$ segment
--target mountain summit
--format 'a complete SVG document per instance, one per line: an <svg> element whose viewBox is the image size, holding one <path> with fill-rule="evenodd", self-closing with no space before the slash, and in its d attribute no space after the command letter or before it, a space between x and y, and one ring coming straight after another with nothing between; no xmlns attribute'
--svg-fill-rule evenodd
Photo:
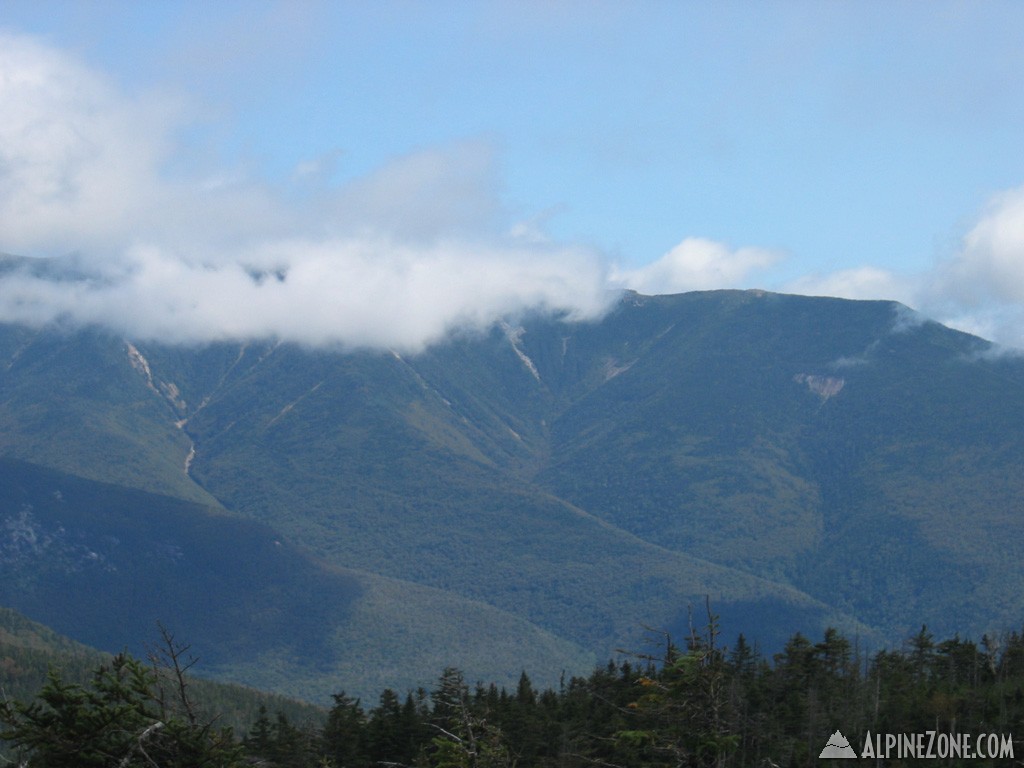
<svg viewBox="0 0 1024 768"><path fill-rule="evenodd" d="M4 489L0 517L0 601L87 643L115 649L143 641L147 621L187 626L193 646L215 657L213 668L236 679L308 695L428 684L441 665L460 664L472 678L514 680L524 663L542 683L644 642L644 625L682 634L707 595L722 620L726 643L740 630L770 651L797 628L814 633L831 623L872 643L895 642L925 622L937 633L973 633L1015 626L1024 608L1019 569L1023 537L1024 362L977 338L923 319L899 304L790 296L754 291L717 291L652 297L629 293L600 322L572 322L541 315L512 319L482 334L457 336L414 357L391 351L340 352L263 340L188 347L120 337L104 331L0 326L0 455ZM244 633L232 636L231 606L246 617Z"/></svg>

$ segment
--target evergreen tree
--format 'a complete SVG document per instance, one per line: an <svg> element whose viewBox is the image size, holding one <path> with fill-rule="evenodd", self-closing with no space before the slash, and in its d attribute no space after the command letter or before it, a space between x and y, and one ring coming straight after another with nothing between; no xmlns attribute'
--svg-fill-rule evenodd
<svg viewBox="0 0 1024 768"><path fill-rule="evenodd" d="M367 740L370 762L375 765L380 763L410 765L414 763L419 755L425 738L423 730L423 717L411 694L407 695L404 704L400 702L396 692L387 688L381 695L378 705L371 711L367 729Z"/></svg>
<svg viewBox="0 0 1024 768"><path fill-rule="evenodd" d="M31 768L104 768L111 766L130 768L158 765L162 768L224 768L241 765L241 753L228 732L215 731L210 723L200 724L189 703L186 715L173 711L158 693L158 673L127 654L120 654L108 665L100 665L88 686L66 685L54 671L33 703L0 701L1 738L13 744L22 762Z"/></svg>
<svg viewBox="0 0 1024 768"><path fill-rule="evenodd" d="M247 737L243 743L247 753L251 755L267 757L271 755L275 747L275 737L273 728L265 705L261 704L259 708L257 720L253 724Z"/></svg>
<svg viewBox="0 0 1024 768"><path fill-rule="evenodd" d="M439 734L432 739L434 749L431 755L431 765L435 768L508 768L513 764L501 730L472 710L468 690L461 672L454 668L447 668L442 675L439 687L433 698L435 703L431 724Z"/></svg>
<svg viewBox="0 0 1024 768"><path fill-rule="evenodd" d="M321 752L335 768L355 768L368 764L366 718L359 701L341 692L332 696L334 703L329 712L327 720L321 736Z"/></svg>
<svg viewBox="0 0 1024 768"><path fill-rule="evenodd" d="M732 730L733 720L728 693L728 672L725 655L718 645L718 617L712 614L709 606L707 626L703 635L691 632L685 653L680 653L669 641L660 673L640 678L641 694L634 705L641 727L619 732L620 739L640 750L640 756L644 764L672 766L710 766L721 768L738 745L739 738Z"/></svg>

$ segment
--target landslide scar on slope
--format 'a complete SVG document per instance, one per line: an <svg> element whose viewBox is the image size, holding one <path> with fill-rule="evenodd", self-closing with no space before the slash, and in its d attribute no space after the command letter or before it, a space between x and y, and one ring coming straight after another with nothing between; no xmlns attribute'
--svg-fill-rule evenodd
<svg viewBox="0 0 1024 768"><path fill-rule="evenodd" d="M811 392L819 396L825 401L835 396L842 390L845 385L845 379L841 378L800 373L793 377L794 382L805 384Z"/></svg>

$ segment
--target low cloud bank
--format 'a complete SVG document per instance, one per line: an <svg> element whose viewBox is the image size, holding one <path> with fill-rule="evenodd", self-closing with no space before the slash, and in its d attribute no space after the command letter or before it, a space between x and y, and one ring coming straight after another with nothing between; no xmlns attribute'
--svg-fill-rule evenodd
<svg viewBox="0 0 1024 768"><path fill-rule="evenodd" d="M56 323L105 326L131 337L194 344L223 339L276 338L311 345L331 345L346 348L392 348L415 352L457 330L482 330L498 320L531 308L563 313L576 320L600 316L612 300L599 265L591 254L561 249L553 252L453 242L415 247L388 241L363 239L313 242L297 240L272 243L245 252L244 256L212 263L195 263L154 246L137 246L116 260L75 259L74 270L64 277L56 270L16 268L1 279L0 320L41 325Z"/></svg>

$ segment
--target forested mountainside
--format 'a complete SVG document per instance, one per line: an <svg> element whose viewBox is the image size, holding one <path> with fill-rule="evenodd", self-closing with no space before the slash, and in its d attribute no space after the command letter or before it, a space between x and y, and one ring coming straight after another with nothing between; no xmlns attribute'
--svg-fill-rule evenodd
<svg viewBox="0 0 1024 768"><path fill-rule="evenodd" d="M131 583L145 584L146 617L178 616L219 675L325 699L328 678L361 695L427 684L442 664L459 665L469 677L512 684L526 667L541 686L587 669L620 647L638 647L646 625L677 633L687 625L687 607L712 598L727 638L741 629L764 649L779 649L797 628L813 636L830 624L876 648L927 623L936 633L973 635L1017 626L1024 606L1021 584L1024 361L979 339L923 319L900 305L722 290L651 298L630 293L601 321L581 324L541 315L511 319L486 334L456 337L422 353L312 349L269 341L228 342L185 348L96 330L0 327L0 457L4 474L0 550L7 587L0 601L109 650L139 642L140 623L122 600ZM92 584L82 611L47 609L62 586ZM196 619L229 604L250 618L232 635L233 620L209 623ZM130 634L111 647L90 623Z"/></svg>

